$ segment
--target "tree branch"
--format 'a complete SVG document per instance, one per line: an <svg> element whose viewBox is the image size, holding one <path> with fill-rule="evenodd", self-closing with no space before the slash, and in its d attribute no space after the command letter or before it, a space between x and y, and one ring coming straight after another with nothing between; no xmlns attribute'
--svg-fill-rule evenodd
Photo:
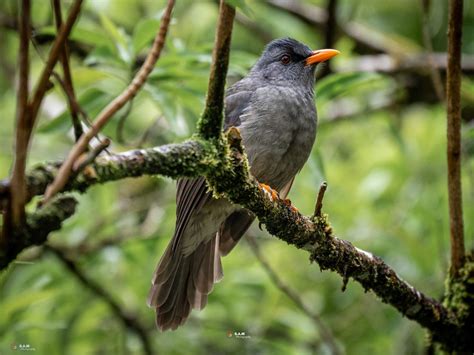
<svg viewBox="0 0 474 355"><path fill-rule="evenodd" d="M144 353L148 355L154 354L146 328L141 323L137 317L124 310L103 287L90 278L82 271L80 269L75 262L66 255L62 250L46 244L45 247L56 255L56 256L77 280L107 304L112 311L116 318L120 320L125 327L137 335L141 342L143 347Z"/></svg>
<svg viewBox="0 0 474 355"><path fill-rule="evenodd" d="M11 196L10 205L7 209L0 244L1 248L7 245L11 229L19 226L24 222L25 214L26 192L25 172L29 139L29 133L32 129L29 117L30 113L28 106L29 61L30 16L30 0L23 0L22 3L19 23L20 27L19 67L19 78L17 100L16 135L15 148L15 157L12 171L10 192Z"/></svg>
<svg viewBox="0 0 474 355"><path fill-rule="evenodd" d="M69 63L69 53L67 40L64 44L61 54L61 62L63 70L65 88L66 94L68 97L68 102L72 120L76 142L83 133L82 125L79 116L78 106L73 104L73 103L77 102L73 84L72 79ZM52 0L52 5L55 18L56 26L57 31L59 31L62 25L61 3L60 0Z"/></svg>
<svg viewBox="0 0 474 355"><path fill-rule="evenodd" d="M49 54L48 58L39 79L31 101L29 105L31 112L31 126L33 127L41 104L44 96L49 86L49 79L56 64L60 56L63 51L63 47L80 12L83 0L75 0L71 7L67 20L61 27L60 31L58 32Z"/></svg>
<svg viewBox="0 0 474 355"><path fill-rule="evenodd" d="M0 269L6 268L11 261L15 259L22 250L33 245L41 245L45 243L50 232L60 229L63 221L74 214L77 202L74 198L67 196L56 196L48 205L34 213L27 215L25 223L21 226L14 229L12 237L5 248L0 249Z"/></svg>
<svg viewBox="0 0 474 355"><path fill-rule="evenodd" d="M198 123L198 131L201 136L206 139L219 138L222 131L225 86L229 57L231 39L235 9L226 3L225 0L220 0L219 15L214 46L206 101L206 105L203 113Z"/></svg>
<svg viewBox="0 0 474 355"><path fill-rule="evenodd" d="M153 69L163 49L174 5L174 0L169 0L162 18L159 30L156 36L151 49L144 63L128 87L123 92L104 108L93 123L90 129L80 137L79 141L74 146L66 159L62 165L58 174L54 182L48 188L44 197L45 204L49 199L63 188L67 182L71 173L75 161L86 149L90 141L108 122L113 115L138 93Z"/></svg>
<svg viewBox="0 0 474 355"><path fill-rule="evenodd" d="M355 247L349 242L340 239L334 236L326 217L318 218L314 222L295 211L282 201L271 201L260 188L254 178L249 175L248 164L240 144L240 137L236 129L230 129L228 136L231 149L232 172L226 173L223 180L221 171L212 171L207 175L207 179L214 193L226 197L235 203L247 208L253 212L266 227L269 233L299 248L307 250L311 255L310 259L317 262L321 269L327 269L338 272L343 278L352 278L362 285L365 290L374 292L382 301L395 307L400 313L413 320L431 331L435 340L451 346L456 349L474 349L473 338L459 327L453 314L438 302L424 295L399 277L394 270L384 263L382 259Z"/></svg>
<svg viewBox="0 0 474 355"><path fill-rule="evenodd" d="M450 222L451 262L451 273L454 277L463 265L465 256L464 245L464 238L462 208L461 163L461 106L460 102L461 96L460 90L461 84L461 49L463 14L463 0L450 0L449 5L448 42L448 63L446 83L447 91L447 151L448 173L448 187Z"/></svg>

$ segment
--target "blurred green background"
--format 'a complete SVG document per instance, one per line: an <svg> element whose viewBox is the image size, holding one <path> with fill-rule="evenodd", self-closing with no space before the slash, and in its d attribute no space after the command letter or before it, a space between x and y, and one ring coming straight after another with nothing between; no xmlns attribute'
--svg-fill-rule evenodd
<svg viewBox="0 0 474 355"><path fill-rule="evenodd" d="M317 81L316 90L319 125L317 142L289 197L302 213L311 215L319 185L324 179L330 184L323 204L337 235L383 258L403 278L433 298L442 298L449 251L446 164L445 109L435 94L429 74L428 60L413 68L373 73L357 64L364 59L388 60L373 50L360 49L350 34L337 35L332 45L343 52L330 63L334 73ZM332 354L333 350L310 315L300 310L271 280L245 240L223 261L225 277L215 288L204 311L194 312L186 325L173 332L159 333L154 329L154 313L145 303L152 273L172 233L175 221L175 182L164 178L145 177L97 186L77 197L80 202L77 213L65 223L62 230L50 236L50 243L72 258L81 272L106 291L117 304L141 323L155 354ZM0 354L11 354L15 345L27 344L41 354L139 354L144 352L142 340L112 312L106 300L80 282L51 251L35 247L23 253L18 261L0 275ZM191 135L203 106L217 15L216 1L177 0L164 52L146 85L132 103L120 111L102 133L112 139L111 153L181 141ZM421 354L426 346L424 330L350 281L345 292L341 292L342 278L310 264L307 255L259 230L257 222L248 233L257 238L262 254L280 278L287 284L330 330L341 354ZM144 59L156 31L165 2L150 0L87 0L71 39L71 60L73 80L80 105L91 119L115 96L123 90ZM315 6L325 10L326 1L231 1L239 6L233 37L229 76L230 83L245 75L269 39L290 36L318 49L325 45L325 30L281 8L278 3ZM359 24L384 46L396 65L407 63L406 56L424 53L422 1L363 1L339 0L336 10L338 24ZM17 0L0 1L0 179L8 176L12 160L18 39L14 21L18 11ZM71 122L62 90L56 83L44 103L30 151L29 167L39 162L63 159L73 142ZM466 246L472 248L474 237L474 64L463 78L463 179ZM32 80L38 77L55 31L49 0L31 1L36 49L31 48ZM447 3L441 0L432 0L427 16L428 30L434 52L446 52ZM474 55L474 2L465 1L463 54ZM251 338L237 338L234 332L244 333ZM64 1L64 16L71 1Z"/></svg>

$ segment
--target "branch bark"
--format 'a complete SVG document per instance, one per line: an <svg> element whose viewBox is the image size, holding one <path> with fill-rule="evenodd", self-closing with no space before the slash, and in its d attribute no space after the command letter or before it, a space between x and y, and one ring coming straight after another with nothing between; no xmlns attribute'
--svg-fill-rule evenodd
<svg viewBox="0 0 474 355"><path fill-rule="evenodd" d="M26 216L26 222L21 226L14 229L12 237L5 248L0 249L0 270L6 268L11 261L15 259L22 250L33 245L41 245L45 243L50 232L60 229L63 221L74 214L77 202L73 197L59 195L51 201L51 203L39 210Z"/></svg>
<svg viewBox="0 0 474 355"><path fill-rule="evenodd" d="M66 22L62 25L60 30L58 33L50 51L48 58L38 81L37 85L30 103L31 117L30 115L31 125L33 127L41 104L45 94L49 86L49 80L53 70L63 50L63 47L80 12L83 0L75 0L70 9Z"/></svg>
<svg viewBox="0 0 474 355"><path fill-rule="evenodd" d="M63 70L65 88L66 94L68 97L68 102L72 120L75 137L76 141L79 139L83 132L82 126L81 122L79 118L79 113L78 106L73 103L77 102L72 79L69 63L69 53L67 40L64 44L61 55L61 62ZM52 5L54 13L56 26L57 31L59 31L63 23L62 19L61 8L61 4L60 0L52 0Z"/></svg>
<svg viewBox="0 0 474 355"><path fill-rule="evenodd" d="M1 240L1 246L5 247L7 243L7 238L11 229L19 226L24 222L25 214L26 192L25 172L29 139L29 133L32 129L29 116L30 112L28 105L29 62L30 15L30 0L23 0L21 8L20 21L19 74L17 101L16 133L15 150L15 157L11 179L12 183L10 189L11 196L10 205L7 209Z"/></svg>
<svg viewBox="0 0 474 355"><path fill-rule="evenodd" d="M451 274L455 277L463 265L465 256L464 243L464 237L462 209L461 163L461 94L460 90L461 86L461 54L462 34L463 12L463 0L450 0L449 5L448 44L448 63L446 84L447 90L447 151L448 173L448 187L450 222L451 262Z"/></svg>
<svg viewBox="0 0 474 355"><path fill-rule="evenodd" d="M99 157L85 169L69 180L61 191L77 191L84 192L90 187L97 184L145 175L161 175L173 178L185 177L195 177L205 175L211 169L216 168L219 164L217 149L211 144L202 140L191 140L180 144L171 144L163 146L145 149L128 151L123 153L103 156ZM26 175L27 187L27 202L33 197L44 194L47 187L59 173L61 162L51 162L37 165ZM5 204L9 198L9 179L0 180L0 203Z"/></svg>
<svg viewBox="0 0 474 355"><path fill-rule="evenodd" d="M62 165L56 178L46 191L44 198L44 204L53 196L62 189L67 182L72 171L74 163L86 149L91 139L99 133L102 128L106 125L113 115L138 93L150 74L159 58L164 45L175 0L169 0L162 18L159 30L156 36L151 49L144 63L128 87L116 98L104 108L93 123L89 130L81 136L79 140L74 146L66 159Z"/></svg>

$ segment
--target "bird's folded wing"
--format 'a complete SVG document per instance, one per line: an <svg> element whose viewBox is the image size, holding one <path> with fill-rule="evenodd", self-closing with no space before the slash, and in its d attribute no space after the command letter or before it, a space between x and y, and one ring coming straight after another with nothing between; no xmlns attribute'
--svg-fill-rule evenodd
<svg viewBox="0 0 474 355"><path fill-rule="evenodd" d="M177 207L176 214L177 216L175 233L173 237L173 250L175 251L180 242L181 236L185 230L192 214L198 212L203 207L205 203L212 199L212 194L208 190L205 179L202 177L197 178L183 178L178 180L177 187L177 193L176 197L177 203Z"/></svg>

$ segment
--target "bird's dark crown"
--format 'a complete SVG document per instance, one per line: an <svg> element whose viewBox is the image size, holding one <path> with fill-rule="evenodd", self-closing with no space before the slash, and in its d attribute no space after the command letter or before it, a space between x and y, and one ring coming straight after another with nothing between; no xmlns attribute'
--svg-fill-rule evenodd
<svg viewBox="0 0 474 355"><path fill-rule="evenodd" d="M270 53L277 49L294 54L296 56L302 59L306 58L312 54L312 52L310 48L302 43L292 38L287 37L289 38L285 38L274 40L267 45L264 52Z"/></svg>

